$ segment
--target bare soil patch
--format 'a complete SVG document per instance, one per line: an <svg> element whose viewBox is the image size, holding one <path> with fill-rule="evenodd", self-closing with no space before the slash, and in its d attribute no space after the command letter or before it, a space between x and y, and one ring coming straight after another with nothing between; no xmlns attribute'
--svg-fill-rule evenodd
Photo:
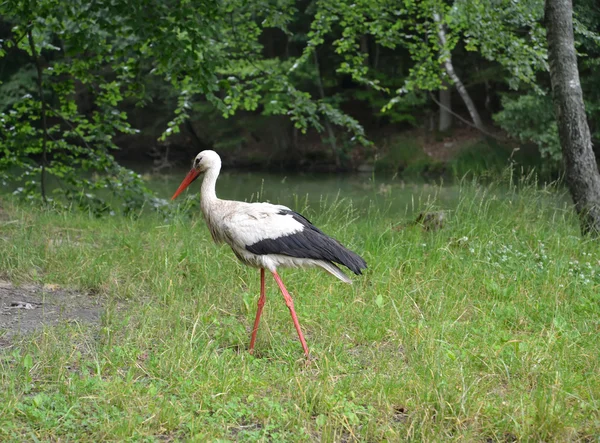
<svg viewBox="0 0 600 443"><path fill-rule="evenodd" d="M49 326L64 322L78 321L92 323L99 323L103 306L100 298L76 291L61 288L55 285L34 285L28 284L20 286L16 286L9 282L0 280L0 348L5 348L11 346L13 339L21 335L30 333L45 326Z"/></svg>

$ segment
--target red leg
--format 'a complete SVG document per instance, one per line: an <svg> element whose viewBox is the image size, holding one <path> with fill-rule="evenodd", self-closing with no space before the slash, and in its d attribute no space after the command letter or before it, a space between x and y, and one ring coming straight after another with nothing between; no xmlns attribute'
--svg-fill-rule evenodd
<svg viewBox="0 0 600 443"><path fill-rule="evenodd" d="M306 357L310 356L309 355L309 351L305 340L300 327L296 313L295 313L293 301L277 272L273 272L273 275L282 293L286 303L289 309L296 329L304 351Z"/></svg>
<svg viewBox="0 0 600 443"><path fill-rule="evenodd" d="M260 269L261 280L261 284L260 297L258 301L258 305L254 325L252 332L250 345L249 348L249 353L253 354L257 331L258 330L259 322L263 307L265 303L265 279L264 268Z"/></svg>

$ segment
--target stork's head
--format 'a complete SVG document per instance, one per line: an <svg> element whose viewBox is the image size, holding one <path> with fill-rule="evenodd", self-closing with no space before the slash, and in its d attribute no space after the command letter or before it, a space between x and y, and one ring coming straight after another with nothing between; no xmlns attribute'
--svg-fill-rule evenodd
<svg viewBox="0 0 600 443"><path fill-rule="evenodd" d="M198 171L198 173L202 173L215 166L221 164L221 160L219 155L214 151L210 150L206 150L199 153L195 158L193 162L192 169Z"/></svg>
<svg viewBox="0 0 600 443"><path fill-rule="evenodd" d="M210 150L206 150L199 153L195 158L192 165L192 168L186 176L173 196L172 199L173 200L194 181L199 177L201 173L205 172L210 169L221 166L221 160L219 156L215 151Z"/></svg>

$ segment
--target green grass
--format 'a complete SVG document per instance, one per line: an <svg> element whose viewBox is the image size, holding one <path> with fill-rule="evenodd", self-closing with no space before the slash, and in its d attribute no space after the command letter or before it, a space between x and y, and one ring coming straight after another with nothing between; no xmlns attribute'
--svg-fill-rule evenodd
<svg viewBox="0 0 600 443"><path fill-rule="evenodd" d="M543 162L537 149L530 145L519 145L517 150L513 144L507 144L491 139L475 141L465 145L455 156L448 161L448 167L453 176L462 176L466 174L489 177L493 178L504 175L507 170L507 165L513 164L512 168L527 171L536 171L537 175L549 180L558 175L557 165L550 162Z"/></svg>
<svg viewBox="0 0 600 443"><path fill-rule="evenodd" d="M10 223L0 222L0 276L16 282L54 283L105 298L107 308L100 325L68 324L42 330L0 355L0 440L5 441L208 441L397 441L405 439L420 441L594 441L600 433L600 255L597 242L580 238L576 220L557 190L462 184L444 229L426 233L417 226L398 227L411 218L412 206L406 213L373 207L356 211L348 201L329 202L305 211L316 224L364 256L370 269L350 287L317 270L284 270L281 274L293 297L314 361L306 366L287 308L272 279L267 279L267 301L259 332L255 357L246 352L259 291L259 272L239 265L227 247L214 246L199 214L177 214L167 221L151 216L136 220L117 217L96 219L79 214L45 212L4 203ZM416 197L415 210L440 207L439 201ZM53 245L48 241L59 237L66 241Z"/></svg>

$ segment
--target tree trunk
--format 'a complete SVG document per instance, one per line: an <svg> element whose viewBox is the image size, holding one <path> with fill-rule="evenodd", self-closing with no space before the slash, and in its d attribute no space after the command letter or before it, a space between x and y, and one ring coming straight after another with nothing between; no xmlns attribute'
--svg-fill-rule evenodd
<svg viewBox="0 0 600 443"><path fill-rule="evenodd" d="M370 66L370 65L369 42L367 34L362 34L360 40L360 49L363 54L366 55L365 62L366 66Z"/></svg>
<svg viewBox="0 0 600 443"><path fill-rule="evenodd" d="M484 127L480 116L464 85L454 70L451 55L448 51L443 58L444 58L443 64L446 72L456 87L469 112L475 127L483 131ZM432 15L438 27L438 36L442 50L442 51L446 51L446 36L440 16L437 12Z"/></svg>
<svg viewBox="0 0 600 443"><path fill-rule="evenodd" d="M327 116L326 115L324 119L324 123L328 136L329 142L331 146L332 153L334 157L335 165L338 170L341 166L341 161L339 153L337 146L337 140L331 124ZM325 99L325 94L320 71L320 67L316 50L314 50L313 53L314 60L316 72L316 76L317 84L321 98L321 99Z"/></svg>
<svg viewBox="0 0 600 443"><path fill-rule="evenodd" d="M549 63L554 102L554 108L558 126L561 146L566 169L566 181L580 219L582 234L600 235L600 175L593 151L589 127L587 122L575 51L572 15L573 11L571 0L546 0L545 9L545 18L549 51Z"/></svg>
<svg viewBox="0 0 600 443"><path fill-rule="evenodd" d="M43 80L42 67L40 57L37 53L32 32L32 26L30 26L27 34L33 60L36 68L37 76L37 82L39 98L41 105L41 117L43 134L42 143L41 177L40 180L41 194L43 202L47 204L46 187L47 148L47 144L49 136L47 124L46 105L43 88Z"/></svg>
<svg viewBox="0 0 600 443"><path fill-rule="evenodd" d="M446 83L446 88L439 91L439 98L440 102L439 111L440 114L439 119L439 124L438 128L440 132L443 132L449 130L452 124L451 103L451 91Z"/></svg>

